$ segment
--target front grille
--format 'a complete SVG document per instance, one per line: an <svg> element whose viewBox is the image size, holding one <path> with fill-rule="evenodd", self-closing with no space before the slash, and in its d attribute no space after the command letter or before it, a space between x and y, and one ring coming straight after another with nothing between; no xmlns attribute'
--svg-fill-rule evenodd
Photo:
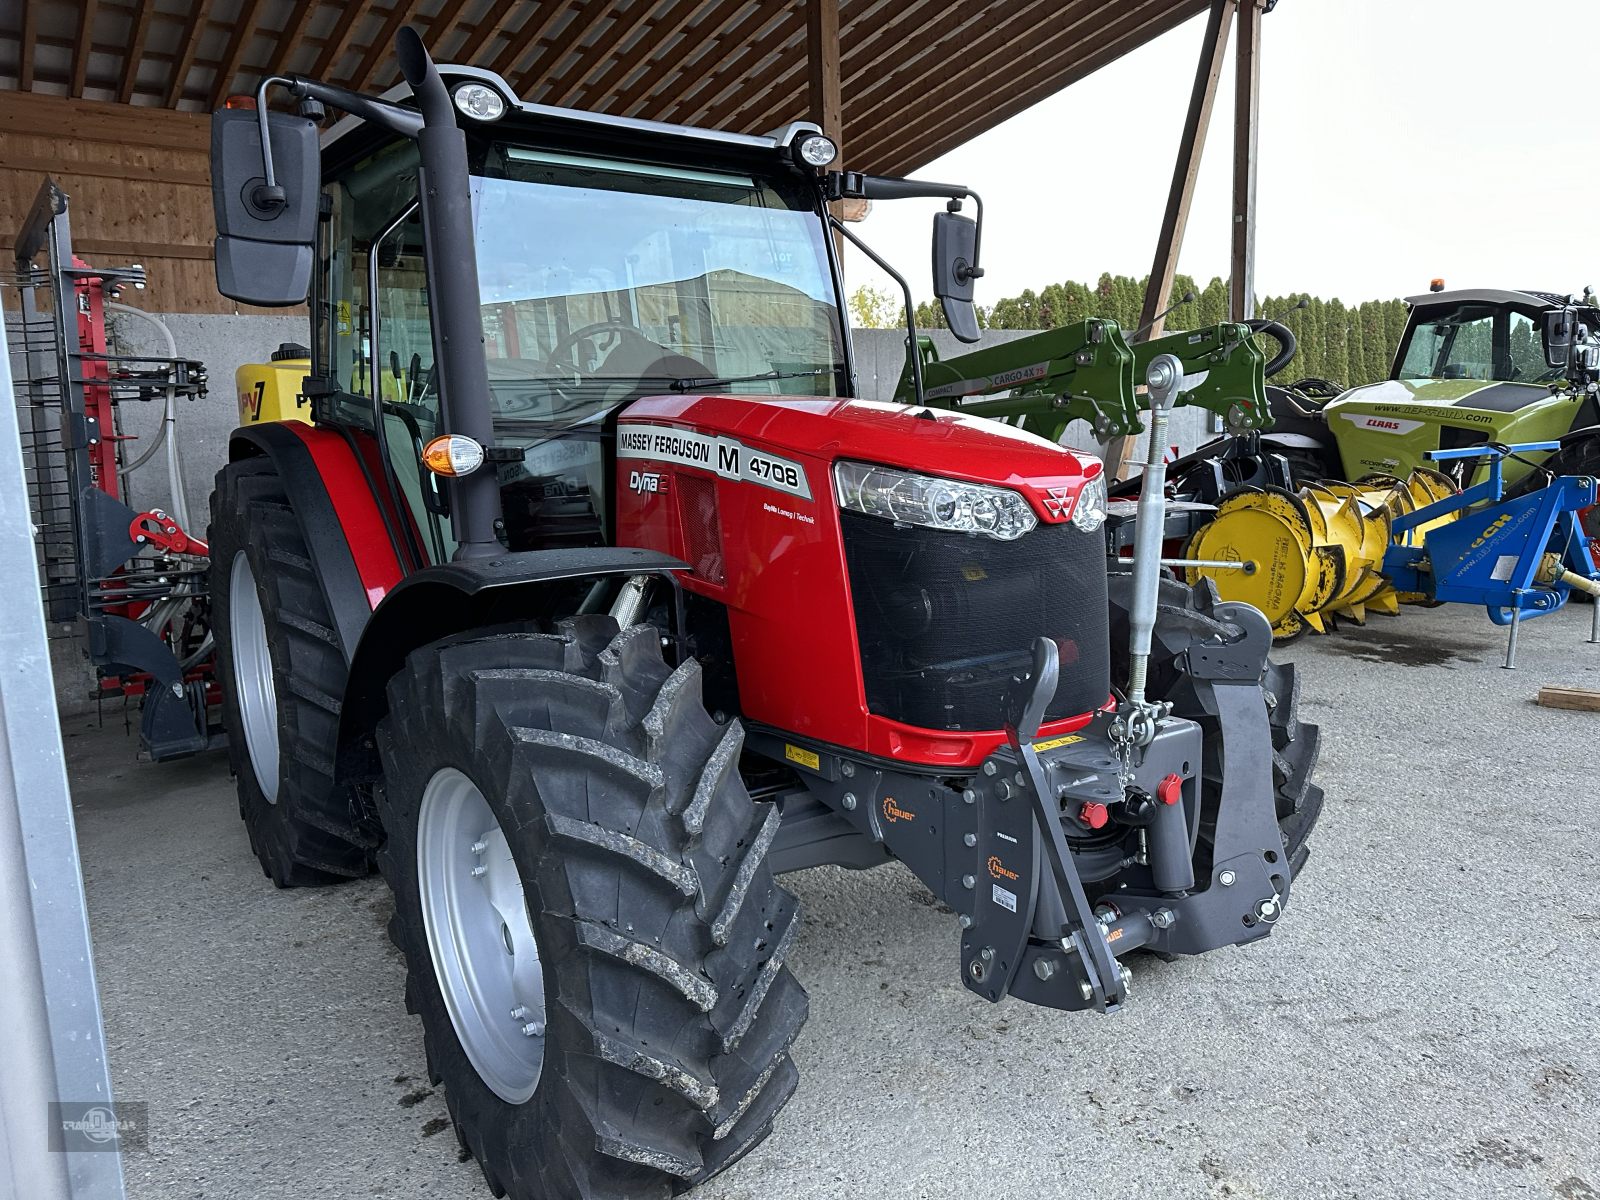
<svg viewBox="0 0 1600 1200"><path fill-rule="evenodd" d="M1054 639L1060 653L1060 678L1047 720L1077 715L1101 706L1109 695L1109 639L1104 540L1100 535L1083 533L1070 524L1042 525L1012 543L918 527L899 527L885 519L842 510L841 521L869 712L913 726L949 730L987 730L1001 727L1003 692L1012 677L1029 666L1033 641L1040 635Z"/></svg>

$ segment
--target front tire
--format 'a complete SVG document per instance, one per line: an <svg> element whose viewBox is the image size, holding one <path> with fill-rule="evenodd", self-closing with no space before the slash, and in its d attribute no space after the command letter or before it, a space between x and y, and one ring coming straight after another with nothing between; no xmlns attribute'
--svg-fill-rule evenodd
<svg viewBox="0 0 1600 1200"><path fill-rule="evenodd" d="M759 1143L798 1081L788 1050L807 1012L806 995L783 962L801 928L798 901L774 882L765 858L780 817L774 804L753 804L738 774L741 727L718 728L701 704L699 664L666 667L655 628L644 624L619 634L609 617L580 617L551 634L522 626L460 634L414 652L389 686L390 713L377 732L385 773L378 804L387 837L378 862L397 899L390 933L408 960L407 1008L422 1017L431 1080L443 1083L451 1116L494 1193L545 1200L665 1197L707 1179Z"/></svg>

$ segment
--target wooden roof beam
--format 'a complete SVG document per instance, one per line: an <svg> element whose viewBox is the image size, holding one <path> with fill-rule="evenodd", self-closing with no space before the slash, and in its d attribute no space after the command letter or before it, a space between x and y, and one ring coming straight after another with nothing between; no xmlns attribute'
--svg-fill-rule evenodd
<svg viewBox="0 0 1600 1200"><path fill-rule="evenodd" d="M70 93L72 98L81 99L85 87L88 63L93 44L93 31L98 9L98 0L81 0L82 6L78 31L73 56L73 66Z"/></svg>
<svg viewBox="0 0 1600 1200"><path fill-rule="evenodd" d="M977 83L993 97L993 72L1004 69L1017 78L1026 78L1017 64L1036 61L1047 49L1070 54L1086 39L1111 29L1122 0L1069 0L1053 14L1022 29L1009 18L993 26L989 32L964 48L964 71L917 95L919 117L908 120L906 104L897 102L910 85L900 71L885 79L880 85L852 94L852 137L855 145L871 145L886 136L904 145L909 143L910 130L956 113L955 98L971 96ZM1154 4L1169 4L1173 0L1133 0L1131 7L1136 10ZM1019 58L1014 49L1024 32L1029 49Z"/></svg>
<svg viewBox="0 0 1600 1200"><path fill-rule="evenodd" d="M1165 318L1161 314L1169 302L1218 87L1225 49L1230 35L1238 0L1214 0L1202 44L1195 78L1143 307L1139 326L1149 326L1145 341L1163 336Z"/></svg>
<svg viewBox="0 0 1600 1200"><path fill-rule="evenodd" d="M750 0L722 0L699 23L685 29L679 41L668 48L659 60L637 59L627 65L619 82L624 86L634 71L643 66L645 72L612 103L600 110L619 116L638 116L638 110L650 102L653 90L676 82L673 75L689 57L715 40L718 30L728 33L752 20L764 21L769 14L783 10L785 0L761 0L757 8L745 13Z"/></svg>
<svg viewBox="0 0 1600 1200"><path fill-rule="evenodd" d="M859 23L848 25L842 30L842 80L846 89L876 69L885 61L903 52L906 43L915 44L946 15L946 0L913 0L909 3L890 3Z"/></svg>
<svg viewBox="0 0 1600 1200"><path fill-rule="evenodd" d="M619 86L640 62L646 62L667 39L683 32L691 21L705 11L711 0L668 0L667 13L654 21L628 30L617 42L643 27L646 34L626 50L611 55L614 46L609 33L592 47L571 71L571 81L564 77L539 98L540 104L578 104L578 99L593 93L613 67L622 67L618 79Z"/></svg>
<svg viewBox="0 0 1600 1200"><path fill-rule="evenodd" d="M843 152L840 52L839 0L806 0L806 48L807 100L809 117L839 146L841 154L835 165L842 170Z"/></svg>
<svg viewBox="0 0 1600 1200"><path fill-rule="evenodd" d="M455 62L469 64L493 42L504 30L507 23L518 9L523 0L494 0L467 36L461 47L451 55ZM536 20L538 7L527 20Z"/></svg>
<svg viewBox="0 0 1600 1200"><path fill-rule="evenodd" d="M569 0L539 0L538 7L519 30L515 33L495 61L497 73L504 73L497 64L513 65L534 48L548 35L561 15L569 6Z"/></svg>
<svg viewBox="0 0 1600 1200"><path fill-rule="evenodd" d="M805 33L803 17L784 6L752 28L752 35L736 46L726 49L720 38L712 51L719 63L714 72L680 80L684 86L669 96L661 96L652 110L660 120L670 118L678 123L711 125L706 116L726 93L750 77L770 58L792 43L803 49Z"/></svg>
<svg viewBox="0 0 1600 1200"><path fill-rule="evenodd" d="M19 91L31 91L34 83L34 68L38 29L37 24L37 9L39 0L25 0L19 52Z"/></svg>
<svg viewBox="0 0 1600 1200"><path fill-rule="evenodd" d="M850 90L851 110L858 113L898 110L903 120L905 110L912 107L926 112L928 63L960 59L960 70L948 78L963 81L985 75L987 68L1001 69L1005 55L1015 59L1018 45L1035 45L1039 26L1058 18L1038 16L1071 9L1057 0L1028 0L1002 19L994 21L983 11L960 13L953 8L946 11L951 19L934 38L928 39L923 49L890 72ZM1023 77L1006 68L1009 78ZM992 91L995 78L985 77ZM956 53L943 53L948 44Z"/></svg>
<svg viewBox="0 0 1600 1200"><path fill-rule="evenodd" d="M176 109L183 96L188 73L193 63L199 40L205 28L213 0L194 0L194 6L184 27L179 43L179 52L169 77L165 106L170 109Z"/></svg>
<svg viewBox="0 0 1600 1200"><path fill-rule="evenodd" d="M1231 226L1230 312L1232 321L1241 322L1254 318L1255 215L1260 74L1260 50L1263 9L1261 0L1241 0L1237 27L1232 221Z"/></svg>
<svg viewBox="0 0 1600 1200"><path fill-rule="evenodd" d="M240 68L244 52L257 27L259 12L265 0L243 0L232 34L213 81L208 108L215 110L224 103L231 83Z"/></svg>
<svg viewBox="0 0 1600 1200"><path fill-rule="evenodd" d="M1204 10L1204 0L1157 3L1145 0L1115 21L1102 34L1045 54L1043 49L1019 62L1019 76L1040 79L1039 83L987 108L973 108L971 95L966 93L946 110L952 115L923 122L912 135L887 148L876 170L906 174L1126 54Z"/></svg>
<svg viewBox="0 0 1600 1200"><path fill-rule="evenodd" d="M362 60L349 82L350 89L359 92L366 90L380 67L392 51L394 40L401 26L412 20L423 0L396 0L383 25L367 48Z"/></svg>
<svg viewBox="0 0 1600 1200"><path fill-rule="evenodd" d="M430 54L437 58L440 53L440 45L456 26L462 11L466 7L467 0L446 0L440 11L428 20L426 31L423 36L424 43Z"/></svg>
<svg viewBox="0 0 1600 1200"><path fill-rule="evenodd" d="M118 90L118 101L124 104L130 103L136 87L139 67L144 57L144 50L154 12L155 0L141 0L130 34L128 45L124 53L121 78Z"/></svg>
<svg viewBox="0 0 1600 1200"><path fill-rule="evenodd" d="M263 73L263 78L283 74L288 68L289 62L303 40L313 11L323 0L295 0L295 4L282 29L277 35L275 48Z"/></svg>
<svg viewBox="0 0 1600 1200"><path fill-rule="evenodd" d="M310 73L311 77L331 83L330 73L342 58L349 47L351 39L356 28L372 9L374 0L345 0L341 15L332 32L324 44Z"/></svg>
<svg viewBox="0 0 1600 1200"><path fill-rule="evenodd" d="M538 56L536 68L530 63L530 74L536 72L546 78L559 67L566 57L606 18L612 18L612 27L630 28L634 24L622 13L615 11L610 3L578 0L572 16L559 35L554 37ZM506 64L507 69L515 65L514 61Z"/></svg>

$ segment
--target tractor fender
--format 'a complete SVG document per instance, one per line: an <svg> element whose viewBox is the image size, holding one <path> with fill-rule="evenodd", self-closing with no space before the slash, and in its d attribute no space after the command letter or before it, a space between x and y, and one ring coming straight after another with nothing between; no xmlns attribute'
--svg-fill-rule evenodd
<svg viewBox="0 0 1600 1200"><path fill-rule="evenodd" d="M275 422L237 428L230 438L229 461L264 455L272 459L288 497L335 625L335 633L347 664L352 658L377 601L403 574L393 557L380 523L376 537L361 537L365 570L359 567L346 531L361 533L371 518L364 510L378 511L364 480L359 489L342 487L334 456L341 453L353 470L353 457L342 439L308 425ZM341 493L337 506L328 486L330 478Z"/></svg>
<svg viewBox="0 0 1600 1200"><path fill-rule="evenodd" d="M682 629L682 593L672 572L691 569L687 563L657 551L628 546L507 552L492 558L467 559L416 571L389 590L366 623L353 656L340 712L335 772L336 783L369 782L382 776L372 734L388 710L387 683L403 667L410 652L448 636L477 628L548 616L548 604L558 584L575 579L616 575L657 574L669 577L678 599L676 619Z"/></svg>

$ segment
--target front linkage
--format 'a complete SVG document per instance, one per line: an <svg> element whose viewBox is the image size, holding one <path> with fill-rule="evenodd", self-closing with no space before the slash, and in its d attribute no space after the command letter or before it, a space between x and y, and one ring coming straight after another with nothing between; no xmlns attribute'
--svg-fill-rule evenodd
<svg viewBox="0 0 1600 1200"><path fill-rule="evenodd" d="M917 774L887 760L868 761L756 727L747 737L750 748L801 767L806 788L854 830L903 862L960 916L962 982L993 1003L1007 994L1051 1008L1114 1011L1127 999L1128 974L1116 959L1141 945L1161 954L1193 954L1266 937L1287 901L1291 880L1288 849L1278 823L1273 781L1273 737L1261 684L1272 634L1263 617L1248 605L1216 604L1181 651L1162 660L1163 676L1179 676L1170 692L1184 712L1213 715L1227 740L1221 760L1220 803L1207 812L1206 732L1198 721L1164 712L1149 743L1133 749L1131 768L1124 768L1113 732L1119 714L1104 711L1076 733L1037 739L1040 719L1057 683L1057 646L1044 638L1035 643L1032 669L1013 683L1005 705L1011 744L998 747L971 776ZM1175 630L1163 628L1163 656L1170 654Z"/></svg>

